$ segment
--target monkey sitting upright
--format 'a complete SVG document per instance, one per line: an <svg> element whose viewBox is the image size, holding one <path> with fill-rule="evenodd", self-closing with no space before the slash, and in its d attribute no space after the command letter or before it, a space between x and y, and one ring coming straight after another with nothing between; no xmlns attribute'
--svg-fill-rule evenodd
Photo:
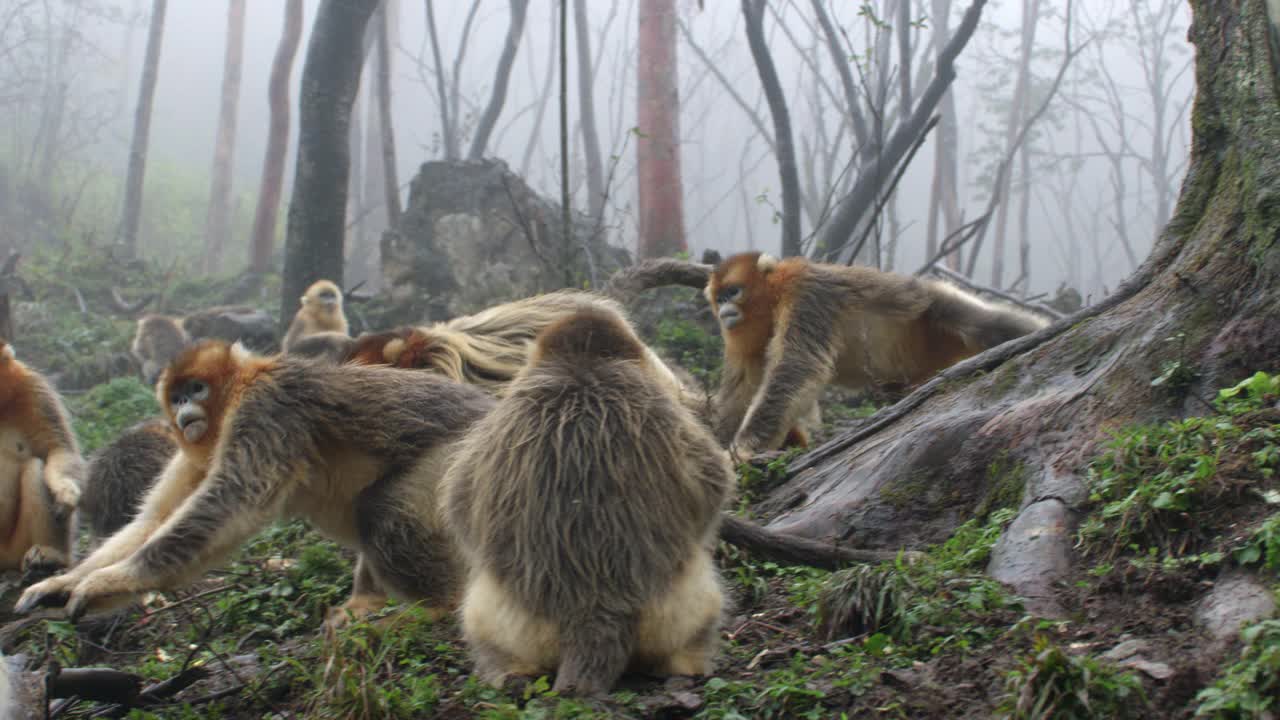
<svg viewBox="0 0 1280 720"><path fill-rule="evenodd" d="M319 333L337 333L343 335L349 335L349 325L343 309L343 297L341 289L333 282L328 280L320 280L310 285L300 300L301 304L280 346L284 352L289 353L296 342L305 337Z"/></svg>
<svg viewBox="0 0 1280 720"><path fill-rule="evenodd" d="M73 531L84 469L77 445L60 398L44 377L17 360L10 345L0 339L0 569L25 568L38 565L64 566L70 563Z"/></svg>
<svg viewBox="0 0 1280 720"><path fill-rule="evenodd" d="M602 310L584 310L556 322L539 336L526 365L501 396L498 406L468 433L444 480L442 505L446 520L471 564L461 615L464 635L482 679L500 685L508 676L556 672L555 691L589 694L608 692L627 668L670 674L710 673L724 601L711 550L735 479L726 454L705 427L696 421L622 316Z"/></svg>
<svg viewBox="0 0 1280 720"><path fill-rule="evenodd" d="M1013 309L987 303L946 283L888 273L866 267L818 264L799 257L780 260L758 253L744 253L726 259L714 271L704 292L720 322L725 343L724 370L716 401L718 438L740 459L778 447L803 414L812 412L822 388L830 382L856 390L887 383L917 384L964 358L1044 327L1047 321Z"/></svg>
<svg viewBox="0 0 1280 720"><path fill-rule="evenodd" d="M81 497L81 516L94 538L100 540L118 531L134 517L147 491L155 482L179 448L166 418L154 418L139 423L127 429L111 443L95 452L89 460L87 475Z"/></svg>
<svg viewBox="0 0 1280 720"><path fill-rule="evenodd" d="M223 559L273 519L298 516L358 554L353 595L344 607L357 614L369 611L363 592L372 585L442 612L452 607L461 591L462 572L457 553L436 514L438 485L456 440L494 404L490 397L478 388L392 368L326 364L288 356L262 357L222 342L206 341L185 352L166 370L156 391L181 448L146 496L136 517L70 571L29 587L15 606L22 613L40 604L64 604L73 619L88 611L117 607L141 592L169 590L191 581Z"/></svg>

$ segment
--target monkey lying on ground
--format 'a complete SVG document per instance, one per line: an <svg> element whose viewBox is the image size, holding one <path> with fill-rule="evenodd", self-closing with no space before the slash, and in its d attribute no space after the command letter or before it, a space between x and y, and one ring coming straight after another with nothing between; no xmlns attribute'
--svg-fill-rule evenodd
<svg viewBox="0 0 1280 720"><path fill-rule="evenodd" d="M72 536L84 469L76 441L60 398L44 377L26 366L15 357L11 346L0 339L0 569L27 568L33 566L66 566L71 560Z"/></svg>
<svg viewBox="0 0 1280 720"><path fill-rule="evenodd" d="M358 554L353 595L344 607L357 614L368 611L362 593L372 582L396 595L442 611L455 604L463 583L456 552L437 517L437 485L451 454L454 441L494 404L488 395L475 387L390 368L324 364L287 356L261 357L222 342L206 341L185 352L165 372L156 393L177 435L180 450L145 497L137 516L70 571L33 585L20 597L15 610L25 612L40 604L63 604L73 619L86 612L119 607L141 592L172 589L191 581L216 564L273 519L296 515Z"/></svg>
<svg viewBox="0 0 1280 720"><path fill-rule="evenodd" d="M118 531L134 517L147 491L160 475L179 449L166 418L153 418L137 424L124 431L115 441L97 451L89 460L87 476L81 498L81 515L95 539L102 539Z"/></svg>
<svg viewBox="0 0 1280 720"><path fill-rule="evenodd" d="M341 289L333 282L328 280L319 280L311 285L300 299L301 304L282 342L282 350L287 353L291 352L294 344L304 337L323 332L339 333L343 335L349 334L349 325L343 309L343 297Z"/></svg>
<svg viewBox="0 0 1280 720"><path fill-rule="evenodd" d="M802 258L775 259L757 252L729 257L715 269L706 288L706 296L720 320L725 342L725 364L716 404L719 415L717 435L740 458L777 448L802 414L812 411L822 387L832 382L855 390L882 383L917 384L960 360L1045 326L1047 321L1016 310L987 303L942 282L899 275L865 267L818 264Z"/></svg>
<svg viewBox="0 0 1280 720"><path fill-rule="evenodd" d="M132 355L140 364L144 380L149 385L154 385L160 374L182 351L200 339L215 338L231 342L242 341L256 349L263 350L274 341L274 331L264 334L265 313L249 306L216 306L178 317L154 314L143 316L138 320L131 348Z"/></svg>
<svg viewBox="0 0 1280 720"><path fill-rule="evenodd" d="M608 692L627 667L669 674L709 673L724 601L712 555L722 512L735 482L727 455L685 407L648 350L618 313L583 309L544 329L523 368L491 412L468 433L443 483L442 502L446 519L471 564L462 611L463 631L482 679L500 685L507 676L556 672L555 691L589 694Z"/></svg>

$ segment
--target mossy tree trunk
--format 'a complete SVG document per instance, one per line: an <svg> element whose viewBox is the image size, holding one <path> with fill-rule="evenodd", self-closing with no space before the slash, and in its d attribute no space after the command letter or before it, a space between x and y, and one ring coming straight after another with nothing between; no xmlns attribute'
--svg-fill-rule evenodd
<svg viewBox="0 0 1280 720"><path fill-rule="evenodd" d="M1215 388L1237 381L1254 370L1280 368L1280 104L1277 100L1276 43L1280 4L1254 0L1194 0L1190 34L1197 51L1192 157L1176 212L1146 262L1112 297L1050 328L956 365L897 404L793 462L790 480L768 500L778 514L770 527L811 537L840 539L860 547L889 547L938 541L996 495L1022 490L1021 512L994 552L990 572L1044 607L1053 608L1052 584L1072 565L1072 531L1087 494L1083 470L1112 427L1184 414L1203 414ZM1151 384L1173 362L1197 373L1177 391Z"/></svg>

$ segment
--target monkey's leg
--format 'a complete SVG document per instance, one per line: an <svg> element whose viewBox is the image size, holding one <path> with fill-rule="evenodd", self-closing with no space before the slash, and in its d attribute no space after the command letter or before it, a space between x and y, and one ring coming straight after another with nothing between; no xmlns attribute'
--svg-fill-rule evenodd
<svg viewBox="0 0 1280 720"><path fill-rule="evenodd" d="M433 496L423 490L436 485L427 464L437 464L439 459L427 458L414 470L388 473L364 490L357 498L357 530L361 545L361 556L378 583L391 594L406 599L423 601L428 609L444 614L452 610L461 595L464 574L461 561L451 540L442 527L433 527L428 521Z"/></svg>
<svg viewBox="0 0 1280 720"><path fill-rule="evenodd" d="M711 672L713 658L718 646L718 632L724 610L724 596L710 553L700 548L694 551L692 559L664 594L644 610L638 630L637 655L652 664L652 669L660 674L677 675L705 675Z"/></svg>
<svg viewBox="0 0 1280 720"><path fill-rule="evenodd" d="M359 620L379 611L386 605L387 595L373 574L363 554L358 555L354 572L352 594L344 604L330 609L324 624L326 631L333 632L343 627L353 620Z"/></svg>
<svg viewBox="0 0 1280 720"><path fill-rule="evenodd" d="M67 514L58 513L51 489L44 483L47 476L44 465L37 459L32 459L25 464L21 481L23 486L21 513L28 528L31 545L22 558L22 570L25 574L34 572L43 577L70 566L74 524L77 518L74 508Z"/></svg>
<svg viewBox="0 0 1280 720"><path fill-rule="evenodd" d="M491 685L502 687L508 679L520 676L534 677L552 672L560 661L559 633L550 622L533 616L485 570L476 570L469 579L460 614L464 639L474 662L476 675Z"/></svg>
<svg viewBox="0 0 1280 720"><path fill-rule="evenodd" d="M802 331L795 328L796 323L792 322L791 327L785 334L777 336L770 343L764 381L752 402L741 427L736 434L733 447L740 459L744 460L757 452L775 449L780 445L789 429L796 427L801 418L813 408L823 387L831 381L835 372L835 354L830 346L831 337L815 337L812 329Z"/></svg>

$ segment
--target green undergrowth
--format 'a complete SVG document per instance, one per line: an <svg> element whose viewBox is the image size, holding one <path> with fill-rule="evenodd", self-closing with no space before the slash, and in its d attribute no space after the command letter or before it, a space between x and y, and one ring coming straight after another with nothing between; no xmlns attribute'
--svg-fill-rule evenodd
<svg viewBox="0 0 1280 720"><path fill-rule="evenodd" d="M95 387L81 395L70 397L67 404L72 417L72 423L83 453L87 454L112 442L129 426L160 413L154 392L134 376L115 379Z"/></svg>
<svg viewBox="0 0 1280 720"><path fill-rule="evenodd" d="M1069 654L1043 634L1037 634L1032 651L1018 660L1018 666L1005 675L1006 696L998 707L998 712L1012 720L1068 720L1142 718L1151 715L1140 680L1134 674L1123 671L1087 655Z"/></svg>
<svg viewBox="0 0 1280 720"><path fill-rule="evenodd" d="M658 322L653 343L661 353L687 370L706 388L718 388L721 374L723 353L723 342L718 335L706 332L696 323L686 318L663 318Z"/></svg>
<svg viewBox="0 0 1280 720"><path fill-rule="evenodd" d="M1174 561L1199 555L1221 533L1223 522L1233 520L1232 508L1280 502L1275 475L1280 456L1280 411L1274 406L1280 398L1280 376L1259 373L1232 387L1220 391L1214 403L1215 414L1123 429L1114 433L1103 454L1089 466L1088 478L1092 511L1080 527L1078 544L1087 555L1108 563L1123 554Z"/></svg>
<svg viewBox="0 0 1280 720"><path fill-rule="evenodd" d="M1197 696L1196 716L1227 720L1238 718L1272 718L1280 707L1280 619L1260 621L1247 627L1240 633L1243 646L1238 660L1227 668L1215 683L1201 691Z"/></svg>

